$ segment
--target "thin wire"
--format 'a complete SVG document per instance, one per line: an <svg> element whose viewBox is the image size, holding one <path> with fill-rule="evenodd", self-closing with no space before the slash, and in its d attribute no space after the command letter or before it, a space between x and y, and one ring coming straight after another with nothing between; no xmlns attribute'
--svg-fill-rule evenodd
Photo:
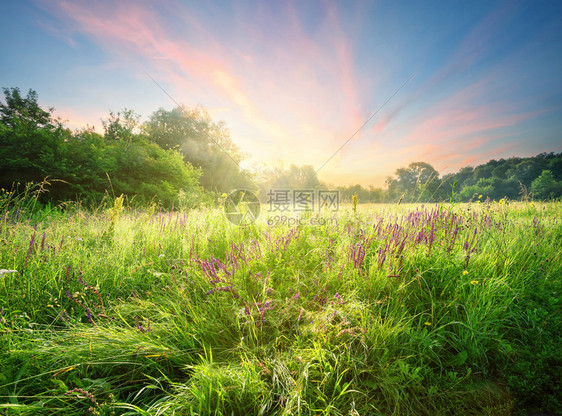
<svg viewBox="0 0 562 416"><path fill-rule="evenodd" d="M371 119L381 111L392 98L397 95L399 91L407 85L414 77L416 73L413 73L378 109L348 138L320 167L314 173L312 177L317 176L319 171L327 164L331 161L331 159L337 155L341 150L344 147L369 123Z"/></svg>
<svg viewBox="0 0 562 416"><path fill-rule="evenodd" d="M244 169L240 165L213 137L207 134L207 137L213 141L221 151L225 153L238 167L249 179L253 181L253 179L249 173ZM147 71L142 68L143 72L167 95L181 110L187 117L188 115L182 106L162 87Z"/></svg>

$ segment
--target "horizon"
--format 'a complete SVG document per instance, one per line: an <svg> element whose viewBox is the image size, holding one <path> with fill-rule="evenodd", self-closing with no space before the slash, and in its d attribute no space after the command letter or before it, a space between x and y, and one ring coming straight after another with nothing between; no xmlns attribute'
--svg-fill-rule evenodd
<svg viewBox="0 0 562 416"><path fill-rule="evenodd" d="M0 76L0 87L36 90L42 107L55 107L55 114L63 118L70 129L94 125L99 133L101 122L110 112L131 108L146 118L159 108L175 108L174 102L152 81L151 77L177 101L191 108L200 105L208 110L214 121L225 120L234 143L252 157L242 165L248 167L254 163L310 165L316 170L336 154L319 172L320 181L338 186L358 184L382 189L387 176L415 161L429 162L441 175L501 158L524 157L562 151L559 133L562 126L562 29L559 24L562 4L522 2L481 2L469 4L433 3L430 9L421 4L402 4L353 2L345 6L334 2L272 4L222 1L202 4L166 1L157 8L149 2L96 3L55 1L2 4L0 8L8 22L0 30L3 38L16 40L3 46L4 71ZM349 138L368 118L373 117L355 137Z"/></svg>

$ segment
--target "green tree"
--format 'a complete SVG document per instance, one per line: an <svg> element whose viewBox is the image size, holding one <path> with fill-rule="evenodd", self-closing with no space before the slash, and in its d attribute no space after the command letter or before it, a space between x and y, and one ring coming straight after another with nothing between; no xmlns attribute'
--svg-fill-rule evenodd
<svg viewBox="0 0 562 416"><path fill-rule="evenodd" d="M545 199L556 198L562 196L562 182L556 181L556 180L553 174L550 170L543 170L540 176L533 181L531 187L531 191L535 197L541 199Z"/></svg>
<svg viewBox="0 0 562 416"><path fill-rule="evenodd" d="M25 127L31 129L45 127L54 128L52 113L55 108L51 108L47 111L43 110L38 103L38 95L35 91L30 89L25 97L22 96L19 88L3 88L4 97L5 103L0 103L0 123L10 128L15 129Z"/></svg>
<svg viewBox="0 0 562 416"><path fill-rule="evenodd" d="M267 195L269 189L288 190L309 190L318 188L323 186L316 175L313 167L309 165L299 166L292 164L287 170L281 164L272 168L262 170L261 174L260 193L262 196Z"/></svg>
<svg viewBox="0 0 562 416"><path fill-rule="evenodd" d="M46 111L39 107L37 94L32 90L23 98L18 88L4 89L5 102L0 104L0 187L10 189L13 182L41 181L48 176L61 181L52 181L48 198L55 200L79 199L84 200L100 200L110 186L109 177L115 194L125 194L140 201L154 200L170 207L182 196L182 206L190 207L207 198L199 183L200 170L185 162L177 150L165 150L152 142L139 129L139 117L131 110L110 114L110 118L104 122L104 136L90 129L82 129L73 134L51 115L52 109Z"/></svg>
<svg viewBox="0 0 562 416"><path fill-rule="evenodd" d="M239 164L247 157L230 138L230 132L223 121L213 122L208 112L201 108L190 109L182 106L170 110L160 109L154 112L144 126L145 131L150 139L164 149L176 149L180 151L185 161L202 170L201 184L207 189L219 192L227 192L234 188L254 188L251 179L240 168Z"/></svg>
<svg viewBox="0 0 562 416"><path fill-rule="evenodd" d="M46 111L39 106L37 93L31 89L24 98L18 88L4 88L4 103L0 102L0 187L11 188L13 182L38 181L44 179L44 167L49 166L53 167L59 162L61 145L70 137L70 132L64 128L60 121L55 119L52 115L53 108Z"/></svg>
<svg viewBox="0 0 562 416"><path fill-rule="evenodd" d="M431 201L435 199L437 190L439 186L439 174L430 164L423 162L414 162L406 167L402 167L396 170L394 177L387 178L387 184L390 198L396 198L403 197L404 201L410 202L425 201Z"/></svg>
<svg viewBox="0 0 562 416"><path fill-rule="evenodd" d="M514 167L506 172L506 176L511 177L520 182L526 187L530 187L533 180L537 178L540 174L542 170L541 164L543 163L535 158L531 158L523 160Z"/></svg>
<svg viewBox="0 0 562 416"><path fill-rule="evenodd" d="M109 140L131 140L135 135L139 133L140 121L140 116L132 110L126 108L121 111L116 113L110 112L109 118L101 121L104 128L105 138Z"/></svg>
<svg viewBox="0 0 562 416"><path fill-rule="evenodd" d="M507 180L503 180L496 177L491 177L479 179L477 183L473 185L466 186L459 192L459 199L463 201L468 201L482 194L484 198L489 197L487 198L498 200L505 197L511 199L515 199L518 197L519 189L519 185L517 181L513 179Z"/></svg>

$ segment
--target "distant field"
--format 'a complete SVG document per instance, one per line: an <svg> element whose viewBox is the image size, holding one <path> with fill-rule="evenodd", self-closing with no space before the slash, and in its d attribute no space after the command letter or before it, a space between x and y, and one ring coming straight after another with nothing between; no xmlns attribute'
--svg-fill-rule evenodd
<svg viewBox="0 0 562 416"><path fill-rule="evenodd" d="M219 209L184 212L160 212L152 206L141 212L121 207L119 199L92 212L76 208L65 210L36 209L24 201L10 206L0 203L0 414L45 415L123 414L166 415L524 415L530 410L562 415L562 203L512 203L364 205L340 207L339 212L301 213L298 223L267 225L276 214L263 209L257 222L246 227L233 226Z"/></svg>

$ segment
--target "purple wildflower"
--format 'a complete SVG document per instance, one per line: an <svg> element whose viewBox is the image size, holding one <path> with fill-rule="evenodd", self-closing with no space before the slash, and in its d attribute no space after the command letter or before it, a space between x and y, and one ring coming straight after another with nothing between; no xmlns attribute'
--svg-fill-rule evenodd
<svg viewBox="0 0 562 416"><path fill-rule="evenodd" d="M91 312L89 308L86 309L86 314L88 318L89 322L93 324L94 322L92 318L92 316Z"/></svg>
<svg viewBox="0 0 562 416"><path fill-rule="evenodd" d="M140 325L139 321L139 317L137 316L135 316L137 328L143 335L147 330L141 325Z"/></svg>
<svg viewBox="0 0 562 416"><path fill-rule="evenodd" d="M25 263L27 265L28 262L31 255L32 254L35 242L36 232L34 232L31 237Z"/></svg>
<svg viewBox="0 0 562 416"><path fill-rule="evenodd" d="M63 321L69 322L70 321L70 317L66 311L67 310L63 310L62 314L60 315L60 319Z"/></svg>
<svg viewBox="0 0 562 416"><path fill-rule="evenodd" d="M40 248L42 252L43 251L45 246L45 244L46 236L45 231L42 236L41 244Z"/></svg>

